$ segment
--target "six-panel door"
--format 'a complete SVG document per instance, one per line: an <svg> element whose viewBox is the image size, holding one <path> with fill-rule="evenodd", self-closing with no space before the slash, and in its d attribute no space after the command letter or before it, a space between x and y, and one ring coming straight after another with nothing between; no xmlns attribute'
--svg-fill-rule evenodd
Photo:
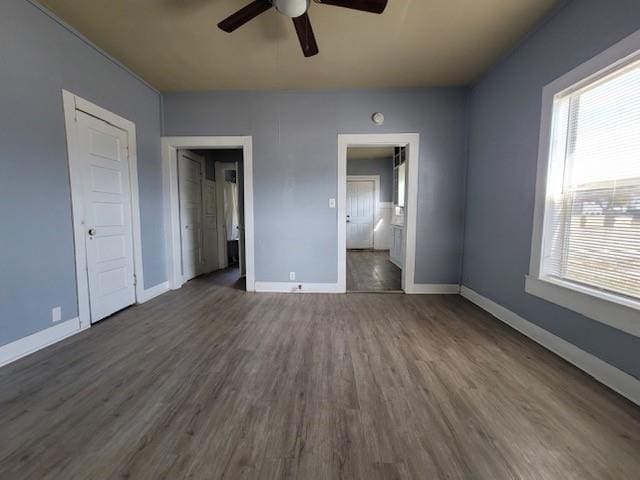
<svg viewBox="0 0 640 480"><path fill-rule="evenodd" d="M77 115L79 132L80 165L83 188L82 196L84 224L86 233L86 254L91 320L94 323L134 303L135 299L135 290L130 182L126 132L94 117L78 111Z"/></svg>

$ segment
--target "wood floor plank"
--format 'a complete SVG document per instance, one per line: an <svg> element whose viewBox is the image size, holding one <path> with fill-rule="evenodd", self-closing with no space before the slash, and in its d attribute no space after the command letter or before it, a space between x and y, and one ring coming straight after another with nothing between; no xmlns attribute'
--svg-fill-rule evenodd
<svg viewBox="0 0 640 480"><path fill-rule="evenodd" d="M91 329L0 369L0 478L15 479L360 479L635 479L640 471L640 409L458 296L412 296L381 294L317 295L250 294L238 289L236 272L228 271L196 279L146 304L127 309Z"/></svg>
<svg viewBox="0 0 640 480"><path fill-rule="evenodd" d="M401 280L402 271L390 261L389 255L389 251L379 250L348 250L346 271L347 279L347 290L353 292L399 291L402 289Z"/></svg>

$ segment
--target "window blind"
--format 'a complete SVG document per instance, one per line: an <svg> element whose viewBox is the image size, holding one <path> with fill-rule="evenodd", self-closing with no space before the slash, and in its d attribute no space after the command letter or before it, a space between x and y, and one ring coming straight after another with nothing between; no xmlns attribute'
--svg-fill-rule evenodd
<svg viewBox="0 0 640 480"><path fill-rule="evenodd" d="M572 93L556 99L554 110L551 161L548 173L547 198L543 243L542 274L548 276L640 300L640 62L635 62Z"/></svg>

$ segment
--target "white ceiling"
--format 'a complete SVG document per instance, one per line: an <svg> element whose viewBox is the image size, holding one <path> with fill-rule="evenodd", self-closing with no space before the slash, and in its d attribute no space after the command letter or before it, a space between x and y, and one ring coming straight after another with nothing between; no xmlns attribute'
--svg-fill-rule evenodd
<svg viewBox="0 0 640 480"><path fill-rule="evenodd" d="M162 91L196 91L200 90L437 86L470 84L516 44L536 22L558 4L558 0L390 0L385 14L377 15L312 3L309 13L320 48L320 55L310 58L303 58L291 20L272 9L231 34L220 31L216 26L220 20L247 4L251 0L40 0L43 4L99 46Z"/></svg>

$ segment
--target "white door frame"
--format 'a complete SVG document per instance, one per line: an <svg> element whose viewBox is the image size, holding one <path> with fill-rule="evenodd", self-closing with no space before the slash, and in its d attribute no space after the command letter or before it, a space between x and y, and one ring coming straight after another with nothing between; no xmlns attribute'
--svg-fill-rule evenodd
<svg viewBox="0 0 640 480"><path fill-rule="evenodd" d="M162 137L163 189L165 204L165 226L169 288L178 290L184 283L181 272L180 264L181 252L177 168L177 149L231 149L238 148L243 150L244 176L245 187L244 192L246 248L246 291L255 291L254 246L253 177L252 144L252 136L185 136L183 137Z"/></svg>
<svg viewBox="0 0 640 480"><path fill-rule="evenodd" d="M380 181L380 175L347 175L347 182L353 182L364 181L373 182L374 186L373 197L374 197L373 208L372 237L372 249L376 248L375 247L375 230L379 209ZM346 202L345 204L345 210L346 208Z"/></svg>
<svg viewBox="0 0 640 480"><path fill-rule="evenodd" d="M133 259L135 280L135 294L137 303L144 299L144 282L142 256L137 161L136 136L136 128L134 123L94 104L66 90L62 90L70 177L72 212L79 316L81 330L90 327L91 323L87 270L86 247L86 234L84 220L82 190L83 192L82 177L78 175L80 162L79 147L79 138L76 126L77 120L76 111L80 111L97 118L115 127L127 132L127 146L129 165L133 243Z"/></svg>
<svg viewBox="0 0 640 480"><path fill-rule="evenodd" d="M338 286L340 292L346 292L346 197L347 175L347 148L352 147L390 147L407 146L406 168L407 188L407 200L405 210L404 260L402 272L402 289L407 293L416 293L415 282L415 260L417 211L420 135L413 133L404 133L402 134L338 134L338 213L337 218L338 240Z"/></svg>

